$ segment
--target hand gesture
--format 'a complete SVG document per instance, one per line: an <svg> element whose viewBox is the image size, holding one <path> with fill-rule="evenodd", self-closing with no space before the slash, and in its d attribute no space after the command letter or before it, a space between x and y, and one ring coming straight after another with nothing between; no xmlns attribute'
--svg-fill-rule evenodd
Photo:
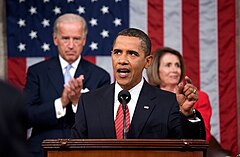
<svg viewBox="0 0 240 157"><path fill-rule="evenodd" d="M179 104L180 110L184 115L189 115L193 113L193 107L196 102L198 99L198 94L197 89L192 83L191 79L187 76L185 76L185 85L184 82L179 83L177 87L176 88L176 94L177 100Z"/></svg>
<svg viewBox="0 0 240 157"><path fill-rule="evenodd" d="M64 88L61 99L63 106L63 107L67 107L65 106L70 102L72 102L73 105L77 105L80 97L81 95L81 91L83 87L83 83L84 77L85 76L81 75L77 78L73 78L69 83L69 85L64 84Z"/></svg>

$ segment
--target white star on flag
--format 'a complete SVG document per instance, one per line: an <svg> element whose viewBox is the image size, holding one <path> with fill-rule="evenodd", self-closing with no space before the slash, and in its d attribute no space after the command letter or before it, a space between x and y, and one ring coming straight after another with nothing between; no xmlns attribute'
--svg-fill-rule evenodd
<svg viewBox="0 0 240 157"><path fill-rule="evenodd" d="M88 22L90 23L92 27L95 26L97 26L97 19L94 18L90 18L92 19Z"/></svg>
<svg viewBox="0 0 240 157"><path fill-rule="evenodd" d="M29 10L29 12L32 14L30 15L37 14L37 8L32 6L31 7Z"/></svg>
<svg viewBox="0 0 240 157"><path fill-rule="evenodd" d="M79 6L77 10L80 15L85 13L85 8L81 6Z"/></svg>
<svg viewBox="0 0 240 157"><path fill-rule="evenodd" d="M31 38L32 39L37 38L37 32L32 30L31 31L29 34L29 35Z"/></svg>
<svg viewBox="0 0 240 157"><path fill-rule="evenodd" d="M42 23L43 27L45 27L50 26L49 21L50 20L44 19L43 19Z"/></svg>
<svg viewBox="0 0 240 157"><path fill-rule="evenodd" d="M90 46L89 46L93 52L94 49L95 50L99 49L98 48L98 44L94 42L91 42Z"/></svg>
<svg viewBox="0 0 240 157"><path fill-rule="evenodd" d="M19 51L21 52L26 50L26 45L22 43L21 42L18 46Z"/></svg>
<svg viewBox="0 0 240 157"><path fill-rule="evenodd" d="M20 19L19 19L18 23L19 27L23 27L26 26L25 21L26 20Z"/></svg>
<svg viewBox="0 0 240 157"><path fill-rule="evenodd" d="M109 13L109 7L105 6L102 6L101 11L102 11L102 15L103 14Z"/></svg>
<svg viewBox="0 0 240 157"><path fill-rule="evenodd" d="M101 30L103 31L100 33L103 38L109 37L109 31L105 30Z"/></svg>
<svg viewBox="0 0 240 157"><path fill-rule="evenodd" d="M56 6L55 7L53 10L53 12L56 14L54 15L61 14L61 8L60 8Z"/></svg>
<svg viewBox="0 0 240 157"><path fill-rule="evenodd" d="M116 25L114 26L121 26L121 19L117 18L115 18L116 19L112 22Z"/></svg>
<svg viewBox="0 0 240 157"><path fill-rule="evenodd" d="M44 44L40 47L43 49L44 53L45 51L49 51L50 49L50 44L48 44L44 42Z"/></svg>

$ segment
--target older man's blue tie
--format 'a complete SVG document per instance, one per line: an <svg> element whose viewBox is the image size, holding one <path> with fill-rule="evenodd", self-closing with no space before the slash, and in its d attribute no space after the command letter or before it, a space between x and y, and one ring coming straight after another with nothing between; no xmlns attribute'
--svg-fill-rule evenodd
<svg viewBox="0 0 240 157"><path fill-rule="evenodd" d="M72 78L70 74L70 70L72 67L72 65L70 64L68 65L67 65L65 69L66 69L64 76L64 83L67 85L69 85L69 82Z"/></svg>

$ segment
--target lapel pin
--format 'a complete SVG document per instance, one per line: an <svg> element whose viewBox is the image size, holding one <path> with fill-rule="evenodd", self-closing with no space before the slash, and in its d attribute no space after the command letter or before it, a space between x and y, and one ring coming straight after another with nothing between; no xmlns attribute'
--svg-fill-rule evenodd
<svg viewBox="0 0 240 157"><path fill-rule="evenodd" d="M149 108L149 106L143 106L145 107L143 108L148 110Z"/></svg>

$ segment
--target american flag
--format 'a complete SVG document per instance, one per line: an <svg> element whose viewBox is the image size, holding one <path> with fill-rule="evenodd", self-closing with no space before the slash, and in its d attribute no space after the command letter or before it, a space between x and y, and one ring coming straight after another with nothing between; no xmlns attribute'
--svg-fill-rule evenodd
<svg viewBox="0 0 240 157"><path fill-rule="evenodd" d="M236 0L106 0L19 0L7 0L7 32L8 54L8 77L11 82L22 88L25 83L25 76L27 67L37 62L57 54L56 47L54 47L52 39L52 29L54 20L60 15L67 12L77 13L85 18L88 24L89 32L86 45L83 54L84 57L107 70L112 76L112 72L110 52L113 40L116 34L124 28L131 27L136 27L141 29L148 33L152 41L154 51L157 47L168 46L178 50L182 53L186 64L187 74L198 88L208 93L213 111L213 114L211 119L212 133L225 149L230 150L233 154L237 154L239 142L238 139L237 104L237 86L236 81L237 77L236 66Z"/></svg>

